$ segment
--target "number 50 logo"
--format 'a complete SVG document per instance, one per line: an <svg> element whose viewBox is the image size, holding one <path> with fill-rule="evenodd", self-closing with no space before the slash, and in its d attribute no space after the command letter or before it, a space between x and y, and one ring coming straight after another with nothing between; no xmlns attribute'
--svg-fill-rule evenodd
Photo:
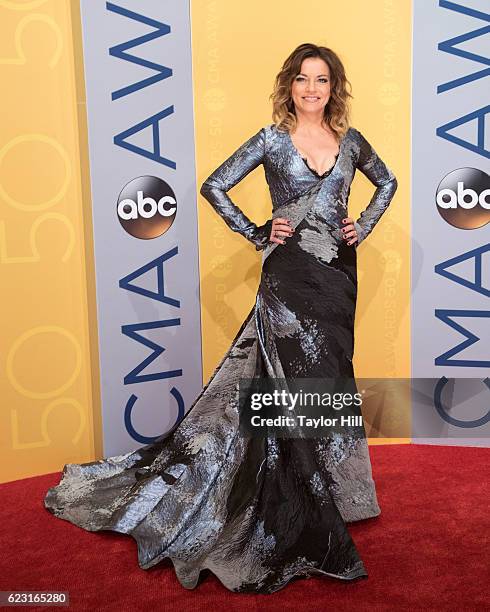
<svg viewBox="0 0 490 612"><path fill-rule="evenodd" d="M117 215L122 227L131 235L140 239L152 239L162 235L169 229L175 218L177 210L177 203L175 195L171 187L162 179L152 176L142 176L132 180L126 184L119 195L117 205Z"/></svg>

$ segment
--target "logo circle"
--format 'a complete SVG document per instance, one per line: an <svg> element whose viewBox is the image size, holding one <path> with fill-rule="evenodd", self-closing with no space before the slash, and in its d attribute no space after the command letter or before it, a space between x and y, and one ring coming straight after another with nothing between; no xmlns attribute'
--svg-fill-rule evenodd
<svg viewBox="0 0 490 612"><path fill-rule="evenodd" d="M172 226L177 210L177 202L175 194L169 184L160 178L152 176L140 176L127 183L120 192L117 202L116 212L121 225L127 233L136 238L147 240L157 238L166 232Z"/></svg>
<svg viewBox="0 0 490 612"><path fill-rule="evenodd" d="M488 174L478 169L466 167L451 171L442 180L439 184L436 193L436 206L441 217L452 226L462 229L477 229L487 224L490 220L490 178Z"/></svg>

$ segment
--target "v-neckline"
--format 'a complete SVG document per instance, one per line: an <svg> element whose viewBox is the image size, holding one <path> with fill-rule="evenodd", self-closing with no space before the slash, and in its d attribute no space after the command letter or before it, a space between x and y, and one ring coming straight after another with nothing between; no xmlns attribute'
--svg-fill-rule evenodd
<svg viewBox="0 0 490 612"><path fill-rule="evenodd" d="M320 175L316 170L309 165L307 158L302 156L302 159L309 170L319 178L324 178L333 171L333 169L336 163L338 157L340 153L340 149L339 151L335 156L335 160L331 167L326 170L325 172Z"/></svg>
<svg viewBox="0 0 490 612"><path fill-rule="evenodd" d="M349 127L344 136L339 143L339 149L337 154L335 163L322 175L319 174L310 167L296 147L292 139L289 131L286 131L286 135L289 142L292 148L299 159L301 159L302 163L311 174L320 180L327 178L332 175L333 172L338 164L342 152L343 144L350 130ZM325 175L328 171L328 173L325 177Z"/></svg>

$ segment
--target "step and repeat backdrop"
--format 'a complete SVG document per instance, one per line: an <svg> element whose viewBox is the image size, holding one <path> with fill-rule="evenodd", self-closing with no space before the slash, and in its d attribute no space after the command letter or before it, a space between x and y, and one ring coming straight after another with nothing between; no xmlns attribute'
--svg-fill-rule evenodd
<svg viewBox="0 0 490 612"><path fill-rule="evenodd" d="M412 402L412 433L414 441L452 444L489 445L490 437L490 350L490 100L490 57L488 41L490 34L490 5L485 0L456 2L415 0L414 4L413 25L412 159L411 236L411 374L414 379L432 377L431 395L415 393Z"/></svg>
<svg viewBox="0 0 490 612"><path fill-rule="evenodd" d="M387 214L358 251L359 295L356 309L356 377L401 380L432 378L436 385L410 394L396 393L382 403L368 430L371 443L404 442L486 444L489 415L482 400L489 391L489 205L488 54L483 46L490 29L490 15L484 1L402 0L305 1L300 15L285 2L250 0L244 12L242 3L219 0L116 0L0 0L0 72L2 81L0 158L1 398L1 482L59 470L66 464L129 452L169 431L183 416L223 356L253 304L260 274L261 256L244 238L232 232L198 192L201 182L246 139L272 121L269 95L282 62L299 43L312 42L330 47L341 56L353 87L352 124L361 130L398 177L399 188ZM270 218L271 202L262 170L256 170L229 193L236 203L259 224ZM355 219L371 197L374 186L359 172L352 186L349 213Z"/></svg>

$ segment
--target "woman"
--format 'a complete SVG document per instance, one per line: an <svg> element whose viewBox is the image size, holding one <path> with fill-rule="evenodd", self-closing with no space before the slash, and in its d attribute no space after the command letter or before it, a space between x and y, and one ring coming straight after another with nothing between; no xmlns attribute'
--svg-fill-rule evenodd
<svg viewBox="0 0 490 612"><path fill-rule="evenodd" d="M233 230L242 234L263 251L262 275L256 302L223 359L183 420L169 435L134 452L82 465L66 464L60 484L48 491L44 504L53 514L91 531L111 530L132 535L137 541L139 566L146 569L169 557L183 587L195 588L201 568L209 568L229 590L270 593L282 588L293 576L324 575L345 580L368 576L344 523L377 516L379 511L365 436L333 434L315 438L248 437L240 435L237 386L240 379L353 377L353 333L357 285L356 246L366 238L390 203L397 186L395 177L358 130L348 126L347 81L341 61L332 50L303 43L288 57L275 81L273 124L262 128L216 169L204 183L200 191ZM249 220L226 193L258 165L263 163L273 203L273 218L259 227ZM347 214L347 199L357 167L377 186L370 203L355 223Z"/></svg>

